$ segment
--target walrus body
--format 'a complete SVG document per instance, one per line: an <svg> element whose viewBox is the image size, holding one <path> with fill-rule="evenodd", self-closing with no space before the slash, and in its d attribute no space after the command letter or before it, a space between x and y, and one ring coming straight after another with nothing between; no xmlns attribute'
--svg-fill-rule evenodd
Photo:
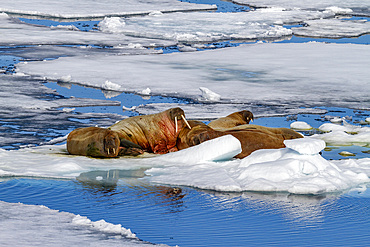
<svg viewBox="0 0 370 247"><path fill-rule="evenodd" d="M222 131L214 129L201 122L197 121L188 121L192 128L190 129L184 129L180 132L178 137L177 146L179 150L187 148L193 146L197 145L205 141L226 135L232 135L238 139L241 143L242 148L242 152L234 157L237 158L243 158L249 155L254 151L261 149L274 149L286 147L283 142L284 140L283 136L275 134L269 133L259 130L255 129L233 130L232 129L228 130L227 129Z"/></svg>
<svg viewBox="0 0 370 247"><path fill-rule="evenodd" d="M168 152L177 151L176 141L179 133L185 126L185 122L184 111L179 108L174 108L155 114L140 116L136 116L125 119L109 127L110 130L116 131L119 135L120 139L124 139L139 145L146 151L158 154L163 154Z"/></svg>
<svg viewBox="0 0 370 247"><path fill-rule="evenodd" d="M85 128L79 128L74 130L68 135L67 140L67 149L70 154L87 156L98 157L115 157L119 154L120 142L119 138L118 133L107 129L95 127L89 127Z"/></svg>

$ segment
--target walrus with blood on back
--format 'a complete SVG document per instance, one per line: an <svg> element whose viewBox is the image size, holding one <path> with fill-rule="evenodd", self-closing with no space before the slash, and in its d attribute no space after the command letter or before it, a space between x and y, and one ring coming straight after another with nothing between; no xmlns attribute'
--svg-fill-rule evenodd
<svg viewBox="0 0 370 247"><path fill-rule="evenodd" d="M179 132L188 125L186 120L184 111L179 107L169 109L160 113L141 116L135 116L122 120L107 129L117 132L120 139L124 139L141 146L144 151L159 154L164 154L169 152L178 151L176 144Z"/></svg>
<svg viewBox="0 0 370 247"><path fill-rule="evenodd" d="M192 129L182 129L177 140L177 146L179 150L194 146L211 139L226 135L232 135L238 139L241 142L242 152L234 157L237 158L243 158L249 155L254 151L261 149L276 149L285 147L284 140L289 139L302 138L302 135L292 130L283 128L271 128L248 124L253 117L249 111L244 111L231 114L229 116L212 121L207 125L198 121L188 121Z"/></svg>

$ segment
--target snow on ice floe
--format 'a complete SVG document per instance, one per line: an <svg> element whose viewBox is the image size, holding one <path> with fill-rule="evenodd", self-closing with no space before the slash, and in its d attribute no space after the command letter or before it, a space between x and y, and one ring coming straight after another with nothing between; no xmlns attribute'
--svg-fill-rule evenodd
<svg viewBox="0 0 370 247"><path fill-rule="evenodd" d="M123 227L119 224L115 225L102 220L96 221L92 221L86 217L56 210L52 210L44 206L29 205L18 203L9 203L0 201L0 214L2 217L0 228L0 246L30 246L45 245L54 247L65 246L76 246L86 242L90 246L154 246L154 245L140 241L130 230Z"/></svg>
<svg viewBox="0 0 370 247"><path fill-rule="evenodd" d="M327 10L332 11L339 14L365 14L370 15L370 8L369 10L370 5L368 1L344 0L323 0L302 1L280 0L234 0L235 3L245 4L256 7L283 7L289 9L306 9Z"/></svg>
<svg viewBox="0 0 370 247"><path fill-rule="evenodd" d="M41 1L34 1L30 2L25 0L3 0L0 8L0 12L4 12L14 14L53 18L96 18L101 18L105 16L123 16L147 14L158 11L165 12L187 11L194 10L205 10L216 9L216 6L201 4L194 4L185 2L164 0L149 1L147 0L140 1L132 0L107 0L103 2L99 2L91 0L69 1L50 0L46 3Z"/></svg>
<svg viewBox="0 0 370 247"><path fill-rule="evenodd" d="M108 34L99 32L86 32L46 27L36 26L22 23L19 21L8 16L9 15L0 12L0 24L2 35L0 41L0 45L7 46L32 45L90 45L113 46L122 48L121 53L124 53L123 49L126 48L126 53L138 54L157 53L157 51L145 49L134 49L133 44L139 44L146 47L167 46L176 44L173 42L156 40L140 39L127 37L121 34L121 35Z"/></svg>
<svg viewBox="0 0 370 247"><path fill-rule="evenodd" d="M146 168L144 180L154 183L189 186L219 191L231 191L235 192L246 191L281 192L287 192L297 194L316 194L332 192L340 192L370 182L370 158L333 161L325 160L319 153L325 146L325 142L315 138L308 138L286 141L287 148L255 151L249 156L241 160L230 158L240 151L240 142L232 136L224 136L191 148L168 154L154 157L105 159L93 159L86 157L67 155L64 145L45 146L34 148L27 148L14 151L0 150L0 175L4 177L17 176L53 177L74 179L82 173L99 170L106 171L116 169L133 171Z"/></svg>
<svg viewBox="0 0 370 247"><path fill-rule="evenodd" d="M323 105L362 109L369 109L369 97L370 85L364 78L370 78L370 71L367 67L370 61L370 51L366 45L311 43L291 44L253 44L230 48L192 53L177 53L154 56L116 56L104 54L93 54L87 58L84 56L62 57L56 60L18 64L18 72L28 74L36 77L57 80L67 75L71 75L73 82L96 87L101 87L102 82L108 80L121 86L122 91L137 92L145 88L150 88L152 94L190 98L195 100L199 100L199 87L204 87L222 95L221 102L226 103L249 103L267 105L284 104L287 109L292 108L321 106Z"/></svg>
<svg viewBox="0 0 370 247"><path fill-rule="evenodd" d="M237 40L278 38L292 35L292 31L281 26L285 24L302 22L307 20L334 17L333 12L306 11L294 10L287 11L280 8L272 8L267 11L263 9L250 12L232 13L221 13L201 12L169 14L142 17L130 18L123 20L115 17L111 18L106 18L99 24L101 32L116 33L122 33L130 36L171 40L182 42L212 42L232 39Z"/></svg>

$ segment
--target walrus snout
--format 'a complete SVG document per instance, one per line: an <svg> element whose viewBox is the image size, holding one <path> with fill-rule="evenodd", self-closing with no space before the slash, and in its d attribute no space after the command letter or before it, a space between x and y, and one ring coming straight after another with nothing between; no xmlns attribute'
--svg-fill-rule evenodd
<svg viewBox="0 0 370 247"><path fill-rule="evenodd" d="M175 133L179 132L178 131L178 121L184 121L184 122L189 129L191 129L191 127L186 118L185 119L185 114L183 110L181 108L177 107L175 108L171 108L169 111L170 118L175 124Z"/></svg>

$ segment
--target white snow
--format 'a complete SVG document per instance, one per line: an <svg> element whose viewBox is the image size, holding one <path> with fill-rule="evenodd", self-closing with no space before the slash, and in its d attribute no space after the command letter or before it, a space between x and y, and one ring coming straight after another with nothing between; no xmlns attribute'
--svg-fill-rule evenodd
<svg viewBox="0 0 370 247"><path fill-rule="evenodd" d="M56 210L50 209L44 206L28 205L17 203L8 203L0 201L0 213L1 217L0 232L0 246L40 246L45 245L54 247L69 246L77 246L87 242L89 246L129 246L155 246L151 244L141 242L130 230L123 227L119 224L117 225L106 222L104 220L92 221L86 217Z"/></svg>
<svg viewBox="0 0 370 247"><path fill-rule="evenodd" d="M130 92L149 87L153 94L191 98L197 100L199 96L199 87L205 87L222 94L222 103L249 103L267 105L273 104L278 105L283 104L286 109L295 109L305 105L305 107L322 106L335 106L362 109L370 109L368 102L370 85L364 78L370 78L368 67L370 60L370 50L367 45L310 43L294 44L275 44L254 44L216 50L191 53L178 53L150 56L122 56L93 54L87 60L85 56L63 57L56 60L18 64L18 72L53 80L69 75L78 83L98 87L106 80L113 81L121 86L122 90ZM115 73L106 73L113 70Z"/></svg>
<svg viewBox="0 0 370 247"><path fill-rule="evenodd" d="M146 0L139 1L133 0L107 0L102 2L91 0L68 1L51 0L47 2L40 0L33 1L19 0L2 0L0 8L0 12L3 12L15 14L24 14L34 16L53 18L89 18L93 17L98 18L102 18L106 16L123 16L154 13L154 11L169 12L211 9L216 9L216 6L189 3L185 2L166 0L158 0L154 1Z"/></svg>

